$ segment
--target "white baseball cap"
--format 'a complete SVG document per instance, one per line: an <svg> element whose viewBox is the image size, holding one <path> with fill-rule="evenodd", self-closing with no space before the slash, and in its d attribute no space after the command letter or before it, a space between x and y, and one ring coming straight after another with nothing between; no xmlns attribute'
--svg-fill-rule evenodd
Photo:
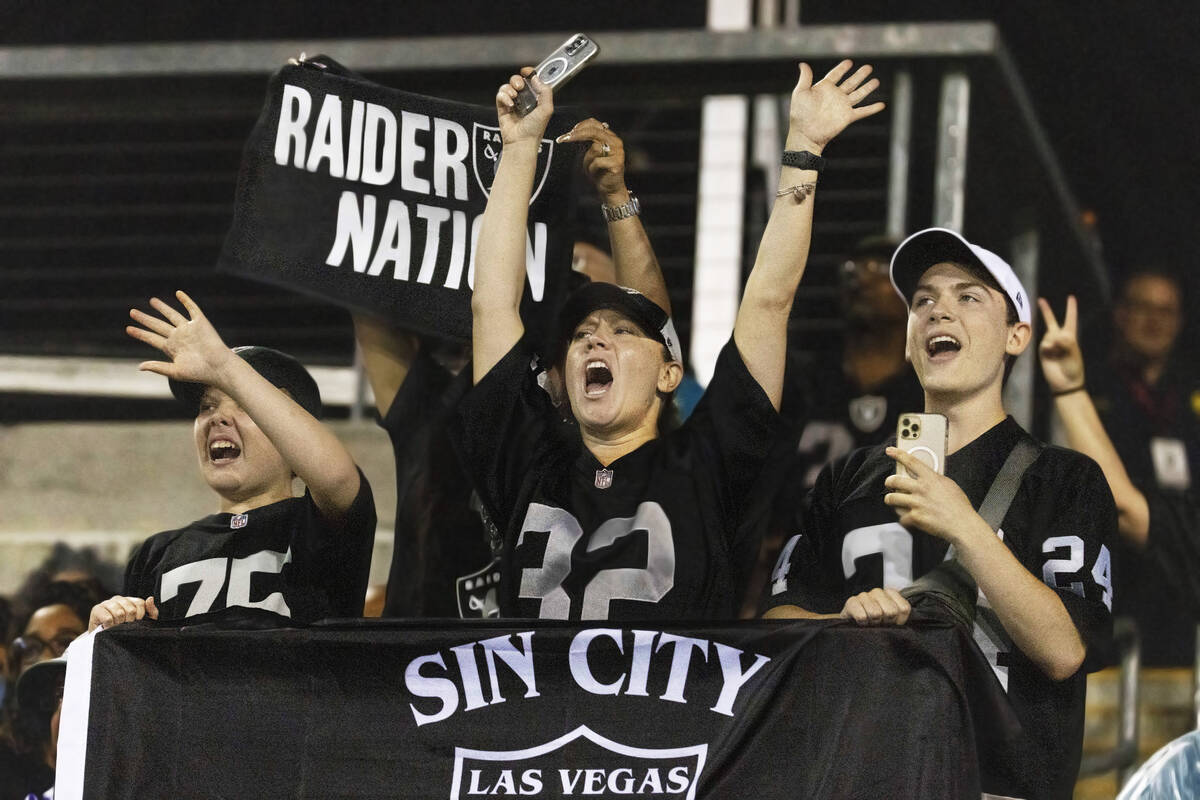
<svg viewBox="0 0 1200 800"><path fill-rule="evenodd" d="M909 302L920 278L929 267L942 262L972 264L982 267L991 275L1014 304L1020 322L1031 323L1031 308L1027 292L1009 264L992 252L969 242L958 233L945 228L933 227L912 234L899 245L891 260L890 272L892 284L905 302Z"/></svg>

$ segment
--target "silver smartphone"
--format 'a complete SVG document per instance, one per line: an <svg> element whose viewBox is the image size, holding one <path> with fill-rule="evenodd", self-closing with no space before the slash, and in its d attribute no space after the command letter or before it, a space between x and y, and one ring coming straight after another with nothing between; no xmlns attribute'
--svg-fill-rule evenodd
<svg viewBox="0 0 1200 800"><path fill-rule="evenodd" d="M591 39L580 32L571 36L558 48L540 62L534 71L542 81L556 90L560 88L576 75L588 61L599 53L599 46ZM537 97L527 81L525 86L518 94L516 102L516 110L519 115L524 115L537 106Z"/></svg>
<svg viewBox="0 0 1200 800"><path fill-rule="evenodd" d="M901 413L897 423L897 447L913 455L939 474L944 474L948 434L948 421L944 415L924 413ZM896 474L909 475L905 467L897 463Z"/></svg>

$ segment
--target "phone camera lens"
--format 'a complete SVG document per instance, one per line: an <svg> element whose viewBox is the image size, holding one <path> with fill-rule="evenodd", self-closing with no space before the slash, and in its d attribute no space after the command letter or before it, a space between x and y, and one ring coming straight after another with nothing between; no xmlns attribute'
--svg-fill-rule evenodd
<svg viewBox="0 0 1200 800"><path fill-rule="evenodd" d="M901 432L902 438L910 438L910 430L908 427L904 427Z"/></svg>
<svg viewBox="0 0 1200 800"><path fill-rule="evenodd" d="M915 434L919 433L920 427L919 429L919 425L914 423L912 426L912 430L914 434Z"/></svg>

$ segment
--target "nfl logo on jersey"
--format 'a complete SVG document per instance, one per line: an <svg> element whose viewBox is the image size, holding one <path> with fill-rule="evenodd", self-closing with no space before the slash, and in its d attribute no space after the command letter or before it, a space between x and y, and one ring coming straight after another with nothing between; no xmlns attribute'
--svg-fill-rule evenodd
<svg viewBox="0 0 1200 800"><path fill-rule="evenodd" d="M239 514L236 514L231 517L230 524L230 529L240 529L245 527L248 522L248 515L243 513Z"/></svg>
<svg viewBox="0 0 1200 800"><path fill-rule="evenodd" d="M595 472L595 477L594 484L597 489L606 489L611 487L613 480L613 470L605 469L600 469Z"/></svg>

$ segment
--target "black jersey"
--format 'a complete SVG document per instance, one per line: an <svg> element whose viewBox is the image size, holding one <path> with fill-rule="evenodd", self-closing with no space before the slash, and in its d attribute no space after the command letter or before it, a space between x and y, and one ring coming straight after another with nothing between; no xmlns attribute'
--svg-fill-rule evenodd
<svg viewBox="0 0 1200 800"><path fill-rule="evenodd" d="M1146 488L1145 493L1149 510L1149 524L1147 544L1142 557L1154 567L1163 582L1164 594L1173 602L1173 612L1190 621L1200 620L1200 496L1195 492L1172 492Z"/></svg>
<svg viewBox="0 0 1200 800"><path fill-rule="evenodd" d="M1103 362L1088 370L1089 386L1102 421L1131 479L1149 497L1159 495L1167 498L1200 489L1200 380L1174 363L1164 372L1156 386L1147 386L1135 372L1121 365ZM1144 552L1121 540L1115 553L1119 566L1116 613L1135 618L1141 635L1142 666L1192 666L1195 662L1197 616L1193 610L1200 602L1200 597L1179 597L1171 588L1187 584L1189 576L1178 574L1182 562L1159 558L1154 551ZM1200 530L1191 529L1192 549L1200 547ZM1184 536L1176 543L1185 546L1188 532L1178 531ZM1158 515L1168 523L1173 517Z"/></svg>
<svg viewBox="0 0 1200 800"><path fill-rule="evenodd" d="M909 532L898 523L895 509L883 503L885 478L895 472L895 463L879 446L857 451L825 468L817 482L801 533L789 540L772 577L770 605L796 604L813 611L837 612L851 595L877 587L901 589L945 559L949 544L921 531ZM1111 656L1111 546L1117 527L1114 501L1099 467L1083 454L1048 446L1028 469L997 533L1024 567L1055 590L1075 624L1088 651L1087 670L1101 668ZM1063 682L1052 682L999 631L990 626L986 596L981 593L974 637L989 660L1032 741L1030 773L1035 797L1070 798L1079 765L1086 685L1084 670ZM975 508L979 507L1013 446L1025 433L1010 417L947 458L947 475L958 483Z"/></svg>
<svg viewBox="0 0 1200 800"><path fill-rule="evenodd" d="M645 444L604 468L582 444L576 429L565 433L547 394L538 387L531 366L531 349L522 341L478 383L459 406L463 424L455 430L461 460L471 472L486 511L503 535L501 610L504 615L564 619L710 619L735 617L738 592L758 543L740 532L739 523L749 489L760 473L769 447L782 428L779 416L730 341L720 353L711 383L691 416L679 429Z"/></svg>
<svg viewBox="0 0 1200 800"><path fill-rule="evenodd" d="M817 357L797 356L789 359L784 389L782 415L789 424L788 434L778 441L772 451L764 479L756 491L757 499L748 519L764 529L762 548L743 609L746 616L757 616L766 578L785 540L795 528L821 469L828 463L859 448L881 443L894 435L899 414L924 409L924 391L909 366L869 392L864 391L845 375L840 351Z"/></svg>
<svg viewBox="0 0 1200 800"><path fill-rule="evenodd" d="M137 547L126 568L124 595L155 598L160 620L178 620L212 612L235 615L235 610L248 609L268 612L304 624L326 617L360 617L362 613L375 532L376 516L371 488L360 470L360 490L344 519L335 525L327 522L316 508L310 493L262 506L240 514L216 513L181 528L156 534Z"/></svg>
<svg viewBox="0 0 1200 800"><path fill-rule="evenodd" d="M1168 364L1155 385L1146 384L1136 369L1113 361L1090 365L1087 372L1089 388L1098 413L1127 471L1136 483L1169 491L1185 490L1200 486L1200 373L1177 360Z"/></svg>
<svg viewBox="0 0 1200 800"><path fill-rule="evenodd" d="M789 459L789 489L794 496L796 487L811 489L824 465L859 448L882 443L894 435L899 413L924 410L924 392L912 369L907 367L870 391L864 391L845 375L841 353L819 359L811 358L794 360L789 366L782 413L788 420L796 420L799 426Z"/></svg>
<svg viewBox="0 0 1200 800"><path fill-rule="evenodd" d="M446 430L457 405L470 386L470 369L454 377L421 348L385 417L379 422L391 440L395 461L397 497L394 547L383 615L391 617L489 617L497 613L496 587L487 580L486 569L493 559L477 508L472 506L472 486L454 453Z"/></svg>

